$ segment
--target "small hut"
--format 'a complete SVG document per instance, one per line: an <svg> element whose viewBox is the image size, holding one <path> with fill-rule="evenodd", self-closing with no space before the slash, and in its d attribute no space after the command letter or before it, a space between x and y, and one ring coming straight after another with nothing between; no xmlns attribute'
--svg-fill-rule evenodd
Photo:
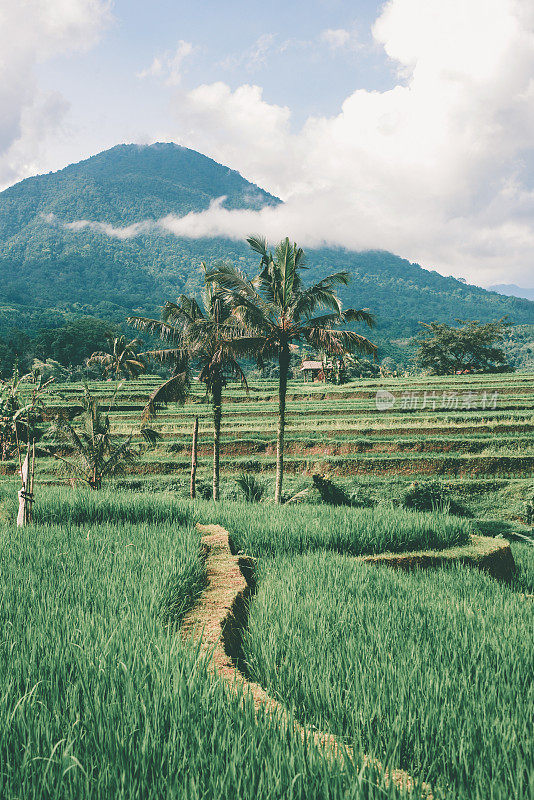
<svg viewBox="0 0 534 800"><path fill-rule="evenodd" d="M325 375L324 366L321 361L305 360L302 363L300 371L303 373L304 381L307 382L307 380L321 382L325 381Z"/></svg>

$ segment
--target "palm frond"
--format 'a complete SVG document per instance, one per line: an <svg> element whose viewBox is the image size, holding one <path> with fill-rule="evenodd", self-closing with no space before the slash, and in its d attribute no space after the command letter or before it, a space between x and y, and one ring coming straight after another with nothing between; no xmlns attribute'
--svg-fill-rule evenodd
<svg viewBox="0 0 534 800"><path fill-rule="evenodd" d="M303 327L302 332L304 337L308 343L318 350L322 350L332 355L341 355L346 352L353 352L357 351L375 355L377 351L377 347L366 338L352 331L341 330L337 330L321 327Z"/></svg>
<svg viewBox="0 0 534 800"><path fill-rule="evenodd" d="M85 469L71 460L64 457L56 452L52 452L47 448L40 448L41 452L42 452L51 457L65 464L71 472L75 472L76 473L85 480L87 475L87 465Z"/></svg>
<svg viewBox="0 0 534 800"><path fill-rule="evenodd" d="M176 362L180 363L183 361L186 351L181 346L180 348L164 348L146 351L140 354L144 357L154 359L161 362Z"/></svg>
<svg viewBox="0 0 534 800"><path fill-rule="evenodd" d="M104 464L101 471L101 477L112 474L119 465L123 462L133 461L134 455L130 448L132 436L131 434L120 446L116 448L108 459Z"/></svg>
<svg viewBox="0 0 534 800"><path fill-rule="evenodd" d="M157 442L163 438L160 432L152 428L147 427L146 425L142 425L140 429L140 433L143 438L151 447L155 446Z"/></svg>
<svg viewBox="0 0 534 800"><path fill-rule="evenodd" d="M340 272L333 273L320 280L315 286L330 289L338 285L342 285L347 286L351 279L351 274L347 271L338 271Z"/></svg>
<svg viewBox="0 0 534 800"><path fill-rule="evenodd" d="M295 263L296 268L300 270L307 270L306 260L306 256L304 251L302 248L298 247L296 243L294 243Z"/></svg>
<svg viewBox="0 0 534 800"><path fill-rule="evenodd" d="M142 317L127 317L127 323L137 328L158 336L162 339L171 339L175 337L177 332L174 327L160 320Z"/></svg>
<svg viewBox="0 0 534 800"><path fill-rule="evenodd" d="M290 310L292 317L296 320L307 317L313 313L318 308L330 308L339 315L341 314L341 304L334 291L317 285L306 289L298 295Z"/></svg>
<svg viewBox="0 0 534 800"><path fill-rule="evenodd" d="M293 293L293 286L295 275L295 264L294 251L287 237L276 246L274 261L276 269L276 288L280 305L284 309L288 306Z"/></svg>
<svg viewBox="0 0 534 800"><path fill-rule="evenodd" d="M186 373L182 372L172 377L154 390L150 395L143 410L141 419L143 424L155 417L159 409L166 406L170 402L184 403L186 397L188 382Z"/></svg>
<svg viewBox="0 0 534 800"><path fill-rule="evenodd" d="M278 272L274 264L272 263L265 266L255 278L251 282L260 297L265 298L266 303L273 305L278 305L278 285L279 283Z"/></svg>
<svg viewBox="0 0 534 800"><path fill-rule="evenodd" d="M265 344L265 336L244 336L233 339L231 345L231 349L236 357L255 357L259 350L263 348Z"/></svg>
<svg viewBox="0 0 534 800"><path fill-rule="evenodd" d="M170 323L187 324L205 318L205 313L194 298L181 294L177 302L167 301L164 306L162 313L162 321L168 324Z"/></svg>
<svg viewBox="0 0 534 800"><path fill-rule="evenodd" d="M330 326L337 325L343 322L342 316L339 313L333 312L309 319L303 324L304 329L311 328L327 327Z"/></svg>
<svg viewBox="0 0 534 800"><path fill-rule="evenodd" d="M274 306L262 308L257 305L246 298L239 297L234 297L230 300L233 314L247 332L262 332L266 334L270 331L276 322L277 316L276 308Z"/></svg>
<svg viewBox="0 0 534 800"><path fill-rule="evenodd" d="M241 367L236 359L231 358L227 357L225 360L225 371L228 372L239 379L248 396L249 390L248 381L247 383L246 377Z"/></svg>
<svg viewBox="0 0 534 800"><path fill-rule="evenodd" d="M146 363L139 358L129 358L123 362L123 368L128 372L136 376L142 372L146 369Z"/></svg>
<svg viewBox="0 0 534 800"><path fill-rule="evenodd" d="M229 312L235 315L238 309L244 325L259 325L262 319L269 317L273 313L273 309L264 300L258 292L256 286L242 272L231 265L223 264L207 273L206 280L217 285L216 293L228 307Z"/></svg>
<svg viewBox="0 0 534 800"><path fill-rule="evenodd" d="M206 273L206 282L211 284L216 283L219 288L237 292L252 301L257 302L262 302L253 284L243 272L231 264L225 263L220 263Z"/></svg>
<svg viewBox="0 0 534 800"><path fill-rule="evenodd" d="M246 240L252 250L261 256L262 264L266 264L272 259L272 255L268 253L267 248L267 243L265 238L259 235L252 235L246 239Z"/></svg>
<svg viewBox="0 0 534 800"><path fill-rule="evenodd" d="M100 352L95 352L91 354L91 355L87 360L88 365L93 363L104 365L109 363L113 360L111 354L98 351Z"/></svg>
<svg viewBox="0 0 534 800"><path fill-rule="evenodd" d="M363 309L347 309L343 311L343 317L346 322L365 322L370 328L374 327L376 323L374 315L372 315L369 309L365 308Z"/></svg>

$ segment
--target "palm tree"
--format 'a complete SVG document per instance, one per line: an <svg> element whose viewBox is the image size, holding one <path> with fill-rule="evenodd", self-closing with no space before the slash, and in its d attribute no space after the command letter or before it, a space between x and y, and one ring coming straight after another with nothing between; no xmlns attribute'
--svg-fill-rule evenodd
<svg viewBox="0 0 534 800"><path fill-rule="evenodd" d="M286 238L279 243L274 252L268 251L265 239L256 236L246 239L252 250L260 256L260 273L251 281L241 271L229 264L220 264L207 273L206 279L219 285L219 292L249 336L248 351L254 352L260 364L263 358L277 357L279 366L279 402L275 496L275 502L282 502L282 492L285 416L287 384L292 345L306 343L315 349L335 356L354 351L362 351L375 355L377 348L368 339L350 330L344 330L339 328L351 322L363 322L372 328L374 320L368 309L343 309L334 289L338 285L347 285L350 276L346 271L329 275L314 285L303 287L301 273L306 268L304 251ZM313 316L321 307L329 312Z"/></svg>
<svg viewBox="0 0 534 800"><path fill-rule="evenodd" d="M56 452L50 453L65 465L69 473L87 483L92 490L101 489L103 478L116 472L121 466L133 460L134 455L130 447L132 437L131 433L123 443L115 442L112 436L109 414L115 399L116 391L106 412L101 406L86 385L82 398L83 411L78 420L78 425L72 424L64 414L59 415L51 426L49 435L68 445L74 455L74 459L65 457Z"/></svg>
<svg viewBox="0 0 534 800"><path fill-rule="evenodd" d="M191 297L181 295L176 302L167 302L164 307L161 320L138 317L129 317L128 322L143 330L158 334L164 340L168 341L171 347L146 352L142 354L163 361L168 361L175 365L175 375L152 393L145 408L144 417L148 419L155 414L158 406L173 399L182 401L188 381L188 364L191 360L200 365L199 380L205 384L207 394L211 401L213 412L213 500L219 500L220 448L220 438L223 390L229 377L237 377L248 388L244 374L237 360L239 356L247 353L248 341L236 323L231 311L223 301L213 282L204 287L201 304ZM205 272L207 267L201 264Z"/></svg>
<svg viewBox="0 0 534 800"><path fill-rule="evenodd" d="M127 343L125 335L108 340L111 352L108 353L99 351L92 354L87 361L87 365L98 364L104 368L104 374L110 376L114 376L118 379L122 376L129 378L136 378L140 374L146 370L146 365L143 359L137 352L141 343L137 338Z"/></svg>

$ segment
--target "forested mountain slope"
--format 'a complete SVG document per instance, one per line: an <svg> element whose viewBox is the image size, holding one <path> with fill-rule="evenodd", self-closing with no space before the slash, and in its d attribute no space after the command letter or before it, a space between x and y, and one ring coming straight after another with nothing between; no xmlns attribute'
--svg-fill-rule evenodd
<svg viewBox="0 0 534 800"><path fill-rule="evenodd" d="M75 230L65 228L63 224L85 219L122 226L171 214L180 215L206 209L212 200L226 195L226 208L259 208L264 205L281 202L231 170L196 152L170 143L147 146L120 145L55 173L30 178L0 193L0 334L15 327L31 333L40 328L62 324L66 314L88 314L120 321L133 309L154 312L166 298L199 289L201 260L229 259L240 262L244 269L256 266L245 244L225 239L185 239L159 231L120 240L91 229ZM327 270L349 269L354 278L342 294L345 305L369 307L377 316L379 341L410 337L418 328L419 320L496 319L508 314L512 324L534 322L534 303L525 299L507 297L445 277L384 251L354 252L335 248L308 250L309 281L320 278Z"/></svg>

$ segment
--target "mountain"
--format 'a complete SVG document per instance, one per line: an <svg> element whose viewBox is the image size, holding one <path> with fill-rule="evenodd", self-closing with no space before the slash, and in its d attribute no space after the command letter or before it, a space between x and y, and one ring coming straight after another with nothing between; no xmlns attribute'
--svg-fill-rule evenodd
<svg viewBox="0 0 534 800"><path fill-rule="evenodd" d="M63 223L87 220L122 226L171 214L180 215L208 208L211 201L225 195L225 208L256 208L281 202L234 171L194 151L172 144L155 144L150 146L120 145L55 173L28 178L0 194L0 337L13 327L32 333L44 327L57 327L73 316L90 315L121 322L129 312L155 313L166 298L199 290L201 279L200 262L226 258L252 271L258 263L245 244L221 238L185 239L162 232L145 233L130 239L111 238L92 228L67 229ZM346 269L353 275L351 283L341 294L345 305L369 307L377 316L376 340L387 348L381 352L393 352L391 340L408 338L419 329L418 320L497 319L507 314L513 324L534 322L534 304L528 300L504 296L439 275L384 251L353 252L340 248L307 250L310 282L330 271Z"/></svg>
<svg viewBox="0 0 534 800"><path fill-rule="evenodd" d="M499 284L488 287L488 290L504 295L527 299L533 301L534 301L534 288L530 288L520 287L514 284Z"/></svg>

